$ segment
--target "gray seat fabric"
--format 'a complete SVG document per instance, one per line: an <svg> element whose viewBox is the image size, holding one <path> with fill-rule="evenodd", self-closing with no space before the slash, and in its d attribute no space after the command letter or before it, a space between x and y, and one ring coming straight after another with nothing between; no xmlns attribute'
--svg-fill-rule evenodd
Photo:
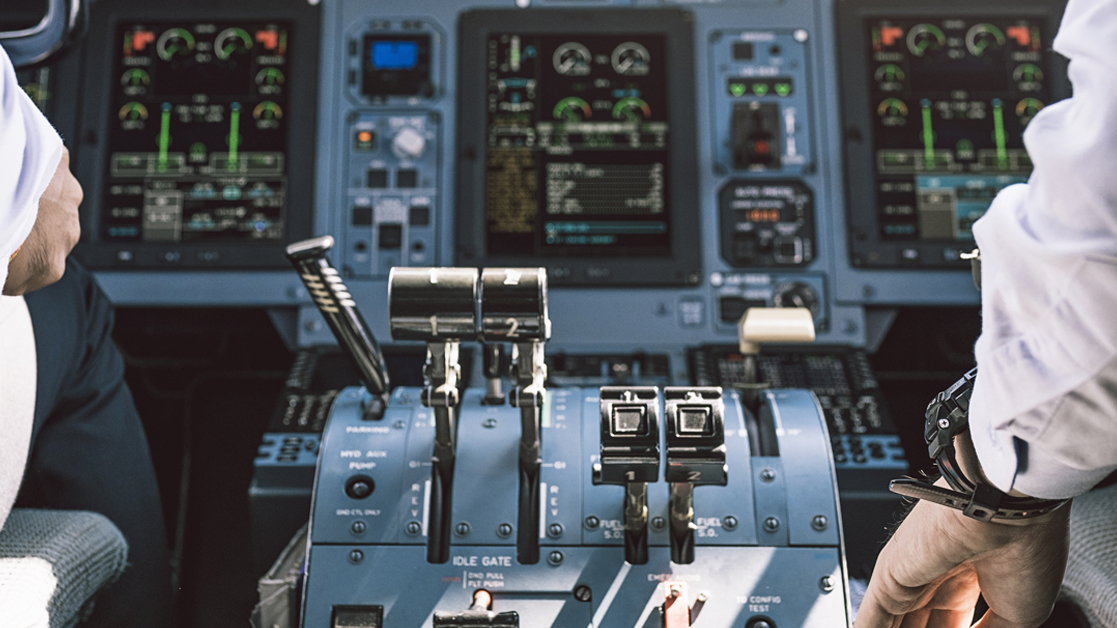
<svg viewBox="0 0 1117 628"><path fill-rule="evenodd" d="M1117 516L1117 484L1076 497L1073 501L1070 528L1070 555L1060 597L1071 602L1080 609L1092 628L1117 628Z"/></svg>
<svg viewBox="0 0 1117 628"><path fill-rule="evenodd" d="M104 516L91 512L14 509L0 532L0 612L5 628L60 628L74 626L89 609L93 597L99 590L119 577L126 565L127 543L119 530Z"/></svg>

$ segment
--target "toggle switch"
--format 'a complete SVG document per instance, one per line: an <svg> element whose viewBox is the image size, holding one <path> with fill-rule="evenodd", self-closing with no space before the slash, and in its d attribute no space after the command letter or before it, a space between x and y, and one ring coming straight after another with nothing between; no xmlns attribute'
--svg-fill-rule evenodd
<svg viewBox="0 0 1117 628"><path fill-rule="evenodd" d="M779 144L780 132L779 104L773 103L753 102L734 104L731 121L731 139L733 158L733 167L738 170L779 168L780 164Z"/></svg>
<svg viewBox="0 0 1117 628"><path fill-rule="evenodd" d="M646 564L648 560L648 534L647 483L658 481L660 461L658 387L602 387L599 392L600 406L600 461L593 466L593 484L619 484L625 487L624 513L625 559L631 564Z"/></svg>
<svg viewBox="0 0 1117 628"><path fill-rule="evenodd" d="M666 387L664 391L664 416L666 432L667 458L666 479L670 486L669 515L671 551L671 561L677 564L691 564L694 560L694 523L693 492L696 485L726 486L728 480L727 473L724 425L724 406L721 387Z"/></svg>

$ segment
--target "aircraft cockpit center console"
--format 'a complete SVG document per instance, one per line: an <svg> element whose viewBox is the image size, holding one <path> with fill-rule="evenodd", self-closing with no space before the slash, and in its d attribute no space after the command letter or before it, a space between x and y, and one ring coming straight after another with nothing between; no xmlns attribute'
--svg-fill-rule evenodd
<svg viewBox="0 0 1117 628"><path fill-rule="evenodd" d="M33 82L80 83L81 99L47 103L49 114L71 141L76 172L85 189L82 242L76 251L117 305L263 307L310 373L322 347L339 344L357 362L364 386L322 392L294 375L257 459L253 498L269 560L312 512L303 626L521 625L536 626L838 626L848 622L847 563L871 562L876 541L858 544L856 526L886 520L895 505L886 484L909 467L867 358L889 329L888 307L974 305L979 301L965 256L974 247L972 227L1001 188L1027 181L1031 168L1022 133L1038 110L1069 95L1065 61L1050 50L1064 4L1054 0L913 3L896 0L411 0L229 0L155 7L150 0L100 0L92 5L85 50ZM391 364L395 352L419 354L423 386L390 387L376 338ZM766 309L810 327L813 344L792 344L758 318Z"/></svg>

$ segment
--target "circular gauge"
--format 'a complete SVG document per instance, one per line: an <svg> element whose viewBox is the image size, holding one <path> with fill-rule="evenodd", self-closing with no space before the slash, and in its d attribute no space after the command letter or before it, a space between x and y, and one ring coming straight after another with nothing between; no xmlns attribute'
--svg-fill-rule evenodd
<svg viewBox="0 0 1117 628"><path fill-rule="evenodd" d="M273 67L268 67L259 71L255 78L256 85L267 85L272 86L285 84L285 77L283 73L280 69Z"/></svg>
<svg viewBox="0 0 1117 628"><path fill-rule="evenodd" d="M1044 80L1044 75L1041 69L1036 65L1029 63L1025 63L1018 66L1013 73L1013 77L1016 82L1040 82Z"/></svg>
<svg viewBox="0 0 1117 628"><path fill-rule="evenodd" d="M580 121L588 118L592 116L592 111L588 103L584 100L574 96L561 99L555 106L553 110L553 117L556 119L572 121Z"/></svg>
<svg viewBox="0 0 1117 628"><path fill-rule="evenodd" d="M253 43L252 39L249 33L243 29L235 27L224 29L220 32L215 40L214 47L216 56L220 59L224 60L235 54L247 52L252 47Z"/></svg>
<svg viewBox="0 0 1117 628"><path fill-rule="evenodd" d="M612 67L618 74L633 76L642 76L648 74L651 57L645 46L635 42L626 42L617 46L612 53L611 58Z"/></svg>
<svg viewBox="0 0 1117 628"><path fill-rule="evenodd" d="M966 34L965 41L967 48L972 55L981 57L987 49L999 49L1005 45L1006 39L1004 33L997 27L988 23L981 23L972 27Z"/></svg>
<svg viewBox="0 0 1117 628"><path fill-rule="evenodd" d="M156 48L158 56L165 61L170 61L178 56L183 56L191 54L195 47L195 40L193 35L188 30L181 28L172 28L161 34L156 44Z"/></svg>
<svg viewBox="0 0 1117 628"><path fill-rule="evenodd" d="M651 117L651 111L649 106L643 99L632 97L627 97L621 99L616 102L612 110L612 116L614 119L637 122L643 119L647 119Z"/></svg>
<svg viewBox="0 0 1117 628"><path fill-rule="evenodd" d="M887 98L878 105L877 112L880 117L906 117L909 112L907 105L901 100L894 98Z"/></svg>
<svg viewBox="0 0 1117 628"><path fill-rule="evenodd" d="M560 74L572 76L583 76L589 74L591 69L592 56L588 48L576 42L568 42L559 46L555 51L553 57L553 64L556 70Z"/></svg>
<svg viewBox="0 0 1117 628"><path fill-rule="evenodd" d="M149 113L147 109L143 104L136 102L130 102L122 106L118 112L119 119L123 121L128 120L145 120L149 117Z"/></svg>
<svg viewBox="0 0 1117 628"><path fill-rule="evenodd" d="M1035 98L1028 97L1023 99L1017 103L1015 110L1017 115L1024 121L1029 121L1045 106L1043 102Z"/></svg>
<svg viewBox="0 0 1117 628"><path fill-rule="evenodd" d="M146 71L140 68L131 68L124 73L121 78L121 85L128 87L142 87L150 84L150 76Z"/></svg>
<svg viewBox="0 0 1117 628"><path fill-rule="evenodd" d="M279 105L271 101L264 101L257 105L253 111L253 117L258 120L276 120L283 117L283 111Z"/></svg>
<svg viewBox="0 0 1117 628"><path fill-rule="evenodd" d="M935 51L940 49L946 45L946 37L943 31L935 25L927 23L923 23L912 28L909 32L907 38L907 45L912 54L920 58L929 51Z"/></svg>
<svg viewBox="0 0 1117 628"><path fill-rule="evenodd" d="M773 294L773 305L782 308L807 308L816 319L821 312L820 299L814 288L804 283L798 282L789 282L777 286Z"/></svg>
<svg viewBox="0 0 1117 628"><path fill-rule="evenodd" d="M889 63L881 66L875 71L875 77L878 82L887 83L901 83L906 79L906 75L902 68L894 64Z"/></svg>

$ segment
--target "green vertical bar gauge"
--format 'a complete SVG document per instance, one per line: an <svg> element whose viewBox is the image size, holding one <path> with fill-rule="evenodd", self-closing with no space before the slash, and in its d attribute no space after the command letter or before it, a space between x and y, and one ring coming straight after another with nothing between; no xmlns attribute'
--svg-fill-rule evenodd
<svg viewBox="0 0 1117 628"><path fill-rule="evenodd" d="M994 137L996 145L998 167L1003 170L1008 169L1008 160L1006 146L1006 137L1003 110L1003 103L1001 99L993 99L991 103L993 107L994 133Z"/></svg>
<svg viewBox="0 0 1117 628"><path fill-rule="evenodd" d="M925 169L929 170L933 169L935 165L934 144L934 135L932 125L932 116L931 101L928 99L921 100L923 129L922 134L924 149L924 165Z"/></svg>
<svg viewBox="0 0 1117 628"><path fill-rule="evenodd" d="M167 159L170 136L169 131L171 108L170 103L164 102L161 108L161 118L160 131L158 141L159 150L157 168L159 172L166 172L167 168Z"/></svg>
<svg viewBox="0 0 1117 628"><path fill-rule="evenodd" d="M237 171L237 165L239 142L239 133L240 103L234 101L230 108L230 131L228 140L229 150L227 169L231 172Z"/></svg>

